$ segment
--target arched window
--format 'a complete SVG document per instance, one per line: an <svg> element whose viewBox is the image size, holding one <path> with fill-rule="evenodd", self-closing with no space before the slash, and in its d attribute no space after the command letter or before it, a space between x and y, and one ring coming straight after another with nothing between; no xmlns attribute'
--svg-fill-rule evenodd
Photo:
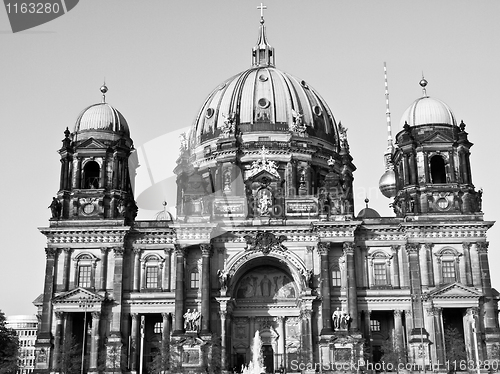
<svg viewBox="0 0 500 374"><path fill-rule="evenodd" d="M460 254L455 250L450 248L445 248L435 255L438 257L438 262L440 265L441 279L441 283L444 284L454 283L459 279L458 274L458 268L459 258Z"/></svg>
<svg viewBox="0 0 500 374"><path fill-rule="evenodd" d="M76 258L75 269L76 267L76 273L75 286L85 288L94 288L95 286L94 282L95 278L95 270L97 258L89 254L82 254Z"/></svg>
<svg viewBox="0 0 500 374"><path fill-rule="evenodd" d="M390 270L389 266L390 262L390 257L384 251L378 251L369 255L371 269L371 276L372 278L371 285L375 287L383 287L390 286Z"/></svg>
<svg viewBox="0 0 500 374"><path fill-rule="evenodd" d="M430 160L431 178L431 182L435 184L440 183L446 183L446 177L445 162L443 158L441 156L435 155Z"/></svg>
<svg viewBox="0 0 500 374"><path fill-rule="evenodd" d="M94 161L88 161L85 165L83 169L83 189L94 189L99 188L100 168L99 164Z"/></svg>
<svg viewBox="0 0 500 374"><path fill-rule="evenodd" d="M162 286L161 280L162 266L162 259L155 255L149 255L142 260L143 273L142 282L142 289L151 290L159 290Z"/></svg>

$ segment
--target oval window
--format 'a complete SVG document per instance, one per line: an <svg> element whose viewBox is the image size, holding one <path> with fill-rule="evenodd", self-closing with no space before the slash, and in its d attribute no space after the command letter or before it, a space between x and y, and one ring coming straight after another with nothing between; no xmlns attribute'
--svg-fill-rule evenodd
<svg viewBox="0 0 500 374"><path fill-rule="evenodd" d="M262 74L259 76L259 80L262 82L264 82L268 80L268 77Z"/></svg>
<svg viewBox="0 0 500 374"><path fill-rule="evenodd" d="M268 99L264 98L260 98L262 99L259 99L258 104L261 108L265 108L269 107L270 103Z"/></svg>
<svg viewBox="0 0 500 374"><path fill-rule="evenodd" d="M313 108L313 113L314 111L315 115L320 116L322 115L322 110L320 106L316 105Z"/></svg>
<svg viewBox="0 0 500 374"><path fill-rule="evenodd" d="M304 88L308 88L308 87L307 83L303 80L302 79L301 84Z"/></svg>
<svg viewBox="0 0 500 374"><path fill-rule="evenodd" d="M448 207L449 203L447 199L445 198L441 198L437 200L437 204L439 208L439 209L444 210Z"/></svg>
<svg viewBox="0 0 500 374"><path fill-rule="evenodd" d="M213 108L208 108L206 111L206 118L210 118L214 115L215 111Z"/></svg>

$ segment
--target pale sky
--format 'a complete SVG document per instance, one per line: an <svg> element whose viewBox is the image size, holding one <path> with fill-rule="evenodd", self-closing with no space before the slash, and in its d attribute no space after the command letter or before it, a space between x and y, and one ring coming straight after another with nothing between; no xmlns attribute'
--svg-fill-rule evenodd
<svg viewBox="0 0 500 374"><path fill-rule="evenodd" d="M155 154L151 165L156 183L147 197L139 196L140 219L153 219L165 200L174 207L175 189L171 172L179 147L178 134L190 126L207 95L224 80L251 67L251 49L257 41L260 14L257 1L82 0L71 12L37 28L12 35L4 7L0 8L0 123L2 130L1 159L3 163L3 176L0 188L4 208L1 216L0 307L7 315L36 313L32 301L43 292L46 240L37 228L47 226L50 215L49 204L59 188L60 161L58 153L67 125L71 130L80 111L102 99L99 90L105 77L108 88L107 101L118 109L127 119L136 149ZM427 94L449 104L458 121L463 120L472 143L471 160L474 185L483 188L484 220L497 220L500 206L495 197L500 180L498 164L498 109L500 102L500 3L496 0L472 1L450 0L323 1L269 0L265 14L268 40L275 49L276 67L305 81L325 99L337 120L347 127L351 152L357 169L354 175L356 213L364 207L364 199L383 216L394 216L388 201L378 190L378 181L384 171L383 154L387 144L383 64L387 61L393 132L398 132L401 115L422 93L418 83L423 73L428 81ZM500 223L488 232L490 263L494 286L500 288L500 274L495 267L500 261ZM148 179L137 184L143 191L152 185Z"/></svg>

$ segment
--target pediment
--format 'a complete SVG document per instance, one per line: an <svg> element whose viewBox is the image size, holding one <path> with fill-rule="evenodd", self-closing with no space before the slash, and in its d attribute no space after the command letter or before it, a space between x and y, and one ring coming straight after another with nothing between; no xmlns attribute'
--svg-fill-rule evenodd
<svg viewBox="0 0 500 374"><path fill-rule="evenodd" d="M431 143L454 143L454 140L449 137L446 135L436 131L436 132L433 133L422 142Z"/></svg>
<svg viewBox="0 0 500 374"><path fill-rule="evenodd" d="M443 286L430 292L429 295L434 299L439 299L458 298L456 299L471 298L476 299L484 295L477 289L472 287L469 287L457 282L451 284Z"/></svg>
<svg viewBox="0 0 500 374"><path fill-rule="evenodd" d="M55 305L60 304L75 305L79 305L83 299L88 304L100 305L104 301L104 297L100 295L86 289L82 288L77 288L70 291L61 294L57 296L52 299L52 303Z"/></svg>
<svg viewBox="0 0 500 374"><path fill-rule="evenodd" d="M250 176L249 177L248 179L255 182L263 182L268 185L268 182L279 181L281 178L278 172L276 171L271 172L267 170L262 170Z"/></svg>
<svg viewBox="0 0 500 374"><path fill-rule="evenodd" d="M107 147L106 145L99 141L93 138L90 138L88 139L78 146L79 149L106 149Z"/></svg>

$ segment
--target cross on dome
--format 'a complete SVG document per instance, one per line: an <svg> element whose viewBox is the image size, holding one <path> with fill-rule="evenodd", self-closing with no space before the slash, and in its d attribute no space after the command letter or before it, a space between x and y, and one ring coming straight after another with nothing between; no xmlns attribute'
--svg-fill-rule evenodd
<svg viewBox="0 0 500 374"><path fill-rule="evenodd" d="M262 3L256 8L259 9L261 14L261 23L264 23L264 13L263 13L266 8L267 10L267 6L263 5L263 3Z"/></svg>

